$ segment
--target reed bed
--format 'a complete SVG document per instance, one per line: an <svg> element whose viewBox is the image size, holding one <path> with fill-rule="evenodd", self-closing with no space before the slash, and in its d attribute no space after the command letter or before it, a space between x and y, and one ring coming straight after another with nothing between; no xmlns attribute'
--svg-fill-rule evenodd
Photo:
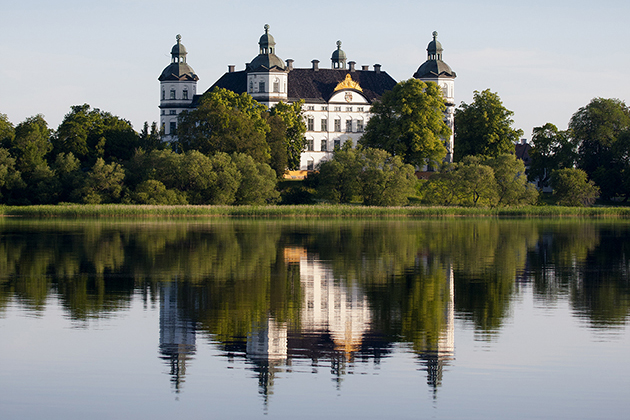
<svg viewBox="0 0 630 420"><path fill-rule="evenodd" d="M581 207L535 206L495 208L435 207L412 206L408 207L375 207L355 205L324 205L250 206L197 206L193 205L173 206L105 204L107 205L50 205L28 206L0 206L0 214L6 216L32 218L88 218L111 217L290 217L294 218L319 217L371 217L376 218L405 217L467 217L544 218L567 217L600 218L623 218L630 217L630 207Z"/></svg>

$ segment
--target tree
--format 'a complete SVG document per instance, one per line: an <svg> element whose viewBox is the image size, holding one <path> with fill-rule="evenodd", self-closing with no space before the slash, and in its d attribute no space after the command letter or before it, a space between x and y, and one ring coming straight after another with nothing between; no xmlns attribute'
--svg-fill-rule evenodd
<svg viewBox="0 0 630 420"><path fill-rule="evenodd" d="M413 194L413 188L417 181L413 166L404 163L400 157L391 155L385 151L380 149L364 148L360 145L353 149L350 142L346 142L342 148L336 149L332 160L321 163L317 180L320 197L335 203L347 203L360 199L364 205L397 206L407 204L409 195Z"/></svg>
<svg viewBox="0 0 630 420"><path fill-rule="evenodd" d="M13 189L23 186L23 182L21 177L21 173L15 168L15 160L7 149L3 148L0 148L0 199L3 199L3 202L6 202L7 194Z"/></svg>
<svg viewBox="0 0 630 420"><path fill-rule="evenodd" d="M473 97L473 101L470 105L463 102L455 111L455 138L454 153L456 161L461 161L466 155L494 157L504 153L513 153L515 145L523 135L523 130L511 128L514 121L510 118L514 113L504 107L498 95L487 89L481 92L475 91Z"/></svg>
<svg viewBox="0 0 630 420"><path fill-rule="evenodd" d="M302 111L303 99L292 104L280 102L273 106L269 111L270 117L280 117L285 126L284 137L281 145L281 149L286 155L286 167L290 170L299 170L301 154L304 149L306 144L305 133L307 128L304 119Z"/></svg>
<svg viewBox="0 0 630 420"><path fill-rule="evenodd" d="M206 155L210 155L216 152L233 153L244 153L253 157L256 161L267 163L270 158L270 152L266 139L266 135L269 131L269 126L262 116L266 109L264 105L260 104L254 100L246 92L240 95L226 89L216 88L204 94L197 108L180 114L177 134L178 138L177 146L183 151L189 151L196 150Z"/></svg>
<svg viewBox="0 0 630 420"><path fill-rule="evenodd" d="M66 114L53 139L54 153L71 153L85 165L92 166L99 157L109 161L120 161L130 159L138 145L138 137L130 122L115 116L108 112L102 111L96 108L90 110L90 105L86 104L78 106L72 106L70 112Z"/></svg>
<svg viewBox="0 0 630 420"><path fill-rule="evenodd" d="M554 170L551 175L551 182L553 189L553 193L556 198L559 205L572 206L591 206L599 196L599 189L593 181L589 181L586 172L582 170L573 168L563 168L565 169Z"/></svg>
<svg viewBox="0 0 630 420"><path fill-rule="evenodd" d="M385 93L372 107L372 117L368 123L364 134L360 141L364 147L379 148L399 157L406 163L417 166L438 164L443 160L447 152L444 142L451 134L451 130L444 121L444 112L446 108L440 89L434 82L425 83L415 78L398 83L392 90Z"/></svg>
<svg viewBox="0 0 630 420"><path fill-rule="evenodd" d="M392 156L384 150L367 148L363 150L364 164L360 177L362 186L363 203L367 205L384 206L399 206L408 204L408 197L413 194L414 188L418 181L415 176L415 172L413 166L404 163L399 156Z"/></svg>
<svg viewBox="0 0 630 420"><path fill-rule="evenodd" d="M16 163L19 170L23 172L32 172L38 167L47 165L45 157L52 149L52 145L50 141L51 130L48 127L43 115L39 114L28 118L16 126L14 138L10 143L10 152L16 159Z"/></svg>
<svg viewBox="0 0 630 420"><path fill-rule="evenodd" d="M161 140L159 131L157 127L157 123L153 122L149 130L148 122L145 121L142 131L140 133L138 141L138 146L144 150L149 152L155 150L163 149L167 147L167 143Z"/></svg>
<svg viewBox="0 0 630 420"><path fill-rule="evenodd" d="M235 195L235 204L253 204L260 205L275 201L279 197L279 193L275 190L276 184L276 174L270 166L264 163L256 162L251 156L243 154L232 154L231 159L241 175L241 180Z"/></svg>
<svg viewBox="0 0 630 420"><path fill-rule="evenodd" d="M14 136L14 127L12 123L8 119L7 115L0 113L0 147L9 148Z"/></svg>
<svg viewBox="0 0 630 420"><path fill-rule="evenodd" d="M184 194L176 190L171 189L167 189L163 183L157 180L148 180L139 184L136 188L134 192L130 194L129 201L138 204L165 205L177 205L188 204Z"/></svg>
<svg viewBox="0 0 630 420"><path fill-rule="evenodd" d="M512 154L503 154L493 158L486 159L483 163L493 169L496 184L497 198L497 205L502 206L529 204L533 204L538 198L538 193L534 185L528 182L525 172L525 166L523 161L517 158Z"/></svg>
<svg viewBox="0 0 630 420"><path fill-rule="evenodd" d="M75 191L75 195L78 195L81 201L87 204L114 203L119 201L122 191L125 174L121 165L115 162L108 164L101 158L98 158L95 164L86 175L85 182L83 187Z"/></svg>
<svg viewBox="0 0 630 420"><path fill-rule="evenodd" d="M548 184L550 177L551 171L555 169L569 168L574 166L577 156L574 144L571 141L570 131L560 131L554 124L548 123L543 126L533 128L532 141L533 147L530 152L531 164L529 171L530 179L537 180L540 188Z"/></svg>
<svg viewBox="0 0 630 420"><path fill-rule="evenodd" d="M630 172L630 142L626 141L630 126L630 110L625 103L617 99L594 98L589 104L581 108L572 116L569 125L572 135L572 140L578 152L578 167L584 171L601 189L602 196L607 199L619 194L627 199L630 194L630 185L620 181L619 175ZM624 179L628 177L624 175Z"/></svg>

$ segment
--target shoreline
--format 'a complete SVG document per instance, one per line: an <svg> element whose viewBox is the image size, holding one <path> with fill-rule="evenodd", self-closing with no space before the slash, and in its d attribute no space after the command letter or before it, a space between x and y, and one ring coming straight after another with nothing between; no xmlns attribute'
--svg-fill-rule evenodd
<svg viewBox="0 0 630 420"><path fill-rule="evenodd" d="M298 205L240 206L184 205L175 206L161 205L135 205L111 204L93 205L71 204L65 205L9 206L0 206L0 216L7 217L34 218L89 218L112 217L212 217L235 218L245 217L264 218L358 217L365 218L455 218L466 217L501 218L630 218L630 207L582 207L536 206L490 208L413 206L403 207L375 207L356 205Z"/></svg>

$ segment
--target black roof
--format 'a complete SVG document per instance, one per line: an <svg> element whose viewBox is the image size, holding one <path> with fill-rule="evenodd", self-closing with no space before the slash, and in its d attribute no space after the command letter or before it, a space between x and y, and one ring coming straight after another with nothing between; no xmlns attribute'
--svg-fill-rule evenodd
<svg viewBox="0 0 630 420"><path fill-rule="evenodd" d="M347 73L351 75L353 81L358 82L363 90L363 95L371 102L383 95L387 91L393 89L397 82L385 72L381 71L357 70L353 71L342 69L320 69L316 70L310 68L306 69L292 69L288 74L288 101L293 102L303 99L307 102L316 102L327 103L333 95L335 87L346 78ZM238 71L225 74L207 90L211 91L214 87L224 88L240 94L247 91L247 71Z"/></svg>

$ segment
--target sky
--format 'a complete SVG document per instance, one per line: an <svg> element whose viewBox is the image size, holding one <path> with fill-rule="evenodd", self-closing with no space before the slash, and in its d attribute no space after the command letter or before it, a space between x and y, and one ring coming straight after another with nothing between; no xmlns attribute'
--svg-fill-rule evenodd
<svg viewBox="0 0 630 420"><path fill-rule="evenodd" d="M490 90L498 94L506 108L514 112L514 128L520 128L529 140L534 127L550 122L565 130L573 113L596 97L617 98L630 104L630 32L627 25L630 4L628 0L572 1L557 0L501 1L450 0L441 2L392 0L386 1L361 0L303 2L289 1L214 0L177 2L158 0L24 0L18 1L0 0L0 50L4 56L0 71L0 110L15 125L32 115L43 114L50 127L56 129L72 106L86 103L130 121L138 132L145 121L159 121L159 74L170 62L170 51L179 33L188 52L187 60L199 77L197 92L204 92L233 64L239 71L258 54L258 41L267 23L276 42L276 54L283 59L295 59L294 67L307 68L317 58L321 67L328 67L338 39L349 60L360 66L378 64L397 81L409 79L426 59L426 48L435 30L444 49L443 58L457 74L455 82L455 103L471 103L474 91Z"/></svg>

